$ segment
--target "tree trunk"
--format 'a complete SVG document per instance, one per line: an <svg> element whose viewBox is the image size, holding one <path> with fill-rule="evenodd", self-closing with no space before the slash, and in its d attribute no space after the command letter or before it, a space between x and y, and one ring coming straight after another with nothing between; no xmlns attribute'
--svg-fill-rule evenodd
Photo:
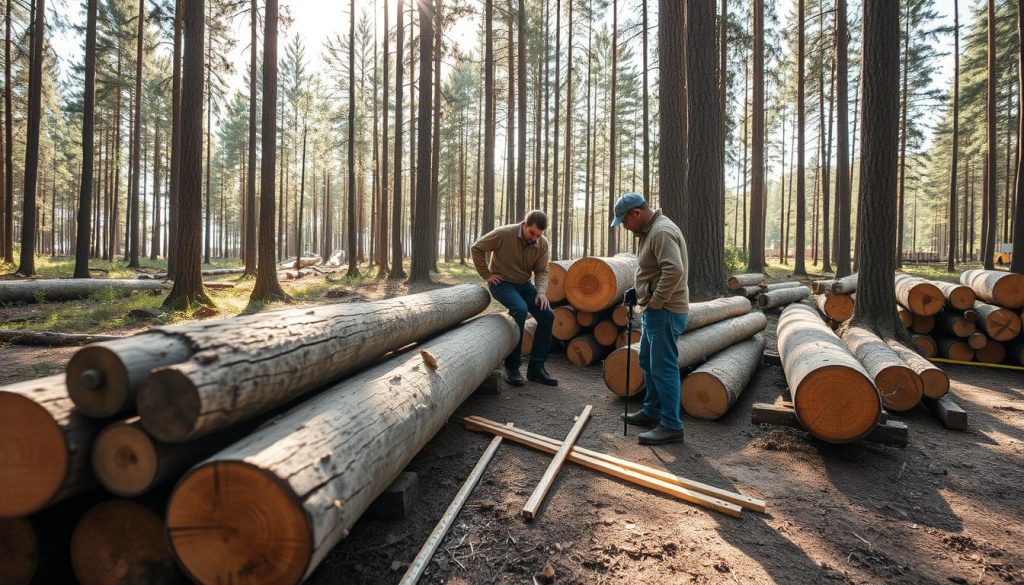
<svg viewBox="0 0 1024 585"><path fill-rule="evenodd" d="M716 420L725 414L738 400L741 394L753 378L759 368L766 343L763 334L756 334L751 338L724 350L714 356L692 373L685 377L682 384L682 406L688 415L701 419Z"/></svg>
<svg viewBox="0 0 1024 585"><path fill-rule="evenodd" d="M83 98L82 163L77 220L77 236L74 273L74 278L90 278L88 267L91 224L90 226L93 186L95 117L96 41L97 17L97 0L88 0L87 5L86 51L85 60L85 86Z"/></svg>
<svg viewBox="0 0 1024 585"><path fill-rule="evenodd" d="M948 304L953 308L961 311L965 311L971 309L976 301L977 295L969 286L961 285L939 281L927 281L931 284L937 287L942 293Z"/></svg>
<svg viewBox="0 0 1024 585"><path fill-rule="evenodd" d="M14 173L13 158L13 119L12 90L12 58L11 54L12 40L12 0L7 0L6 5L5 30L5 46L4 50L5 60L4 73L5 77L4 92L4 140L5 144L4 155L6 171L4 175L4 194L6 214L4 221L4 241L0 243L0 255L5 263L14 263L13 250L14 231L13 222Z"/></svg>
<svg viewBox="0 0 1024 585"><path fill-rule="evenodd" d="M974 308L978 313L978 324L988 337L997 341L1012 341L1021 333L1022 327L1021 317L1011 310L978 301L974 304Z"/></svg>
<svg viewBox="0 0 1024 585"><path fill-rule="evenodd" d="M722 295L725 281L724 242L724 194L722 189L724 168L721 115L716 84L716 44L714 40L715 22L714 5L709 2L688 2L686 6L686 70L689 101L688 148L689 155L687 185L687 210L682 227L688 249L701 251L690 256L689 283L690 299L696 301L708 300ZM661 162L662 169L677 163L670 158ZM671 140L671 136L662 136L661 141ZM681 27L674 34L683 34ZM659 26L673 25L670 21Z"/></svg>
<svg viewBox="0 0 1024 585"><path fill-rule="evenodd" d="M618 196L616 185L616 175L618 168L617 139L617 104L618 62L618 0L612 0L611 60L610 83L609 131L608 146L609 157L608 162L608 205L607 218L614 218L614 204ZM614 256L618 251L617 228L607 227L607 245L605 249L605 256ZM550 272L549 274L549 293L550 291Z"/></svg>
<svg viewBox="0 0 1024 585"><path fill-rule="evenodd" d="M836 41L837 147L836 174L837 228L836 271L837 278L850 274L850 248L851 189L850 166L848 109L848 41L846 0L836 0Z"/></svg>
<svg viewBox="0 0 1024 585"><path fill-rule="evenodd" d="M412 263L409 282L429 282L431 266L431 245L436 250L437 240L431 241L432 231L430 223L437 221L431 214L430 200L431 190L431 146L432 130L430 122L433 96L431 89L432 65L434 15L433 0L425 0L419 3L420 16L419 79L419 96L416 176L415 218L413 229Z"/></svg>
<svg viewBox="0 0 1024 585"><path fill-rule="evenodd" d="M766 193L764 159L765 150L764 89L764 0L754 0L753 11L754 28L752 98L752 141L750 227L747 271L752 272L762 272L765 267L765 226L763 210L766 206Z"/></svg>
<svg viewBox="0 0 1024 585"><path fill-rule="evenodd" d="M168 204L168 274L173 277L176 273L178 260L179 206L181 155L181 123L182 57L184 6L184 0L175 0L173 61L172 68L172 122L171 153Z"/></svg>
<svg viewBox="0 0 1024 585"><path fill-rule="evenodd" d="M830 319L837 322L843 322L849 319L853 314L855 305L854 301L849 295L841 294L819 294L816 298L816 303L819 310L823 314Z"/></svg>
<svg viewBox="0 0 1024 585"><path fill-rule="evenodd" d="M686 192L687 179L684 161L687 151L682 147L687 138L686 117L687 106L683 92L686 72L684 57L686 39L685 26L685 3L669 0L659 0L658 13L658 43L660 80L661 88L658 95L659 103L659 180L659 197L664 214L675 222L685 231L688 202Z"/></svg>
<svg viewBox="0 0 1024 585"><path fill-rule="evenodd" d="M296 223L296 251L297 253L294 268L298 271L302 266L302 253L303 247L302 234L302 230L304 207L305 183L306 161L307 133L308 129L304 116L303 125L303 142L301 160L299 201L299 210Z"/></svg>
<svg viewBox="0 0 1024 585"><path fill-rule="evenodd" d="M402 164L403 142L403 88L404 66L404 12L401 0L398 0L396 8L397 16L396 42L395 119L395 160L392 213L392 219L391 268L388 277L393 280L405 279L406 275L403 265L402 228Z"/></svg>
<svg viewBox="0 0 1024 585"><path fill-rule="evenodd" d="M517 13L518 25L518 39L517 43L518 67L518 155L516 190L516 219L524 218L527 212L526 201L526 180L527 130L526 126L527 116L527 71L526 64L527 42L528 35L525 0L519 0Z"/></svg>
<svg viewBox="0 0 1024 585"><path fill-rule="evenodd" d="M126 500L110 500L97 505L84 514L77 524L70 545L70 559L75 573L81 583L168 583L180 576L165 535L165 524L161 516L148 507L138 502Z"/></svg>
<svg viewBox="0 0 1024 585"><path fill-rule="evenodd" d="M624 346L613 351L603 362L603 377L606 387L615 394L622 397L635 396L644 388L644 374L640 367L639 356L639 345L635 343L630 347ZM629 372L629 382L627 386L627 368Z"/></svg>
<svg viewBox="0 0 1024 585"><path fill-rule="evenodd" d="M1012 258L1010 270L1018 274L1024 274L1024 161L1024 149L1020 149L1020 141L1024 136L1024 99L1018 98L1018 116L1016 180L1015 189L1015 207L1013 225L1013 237ZM1020 40L1018 66L1018 89L1024 94L1024 5L1018 0L1018 36Z"/></svg>
<svg viewBox="0 0 1024 585"><path fill-rule="evenodd" d="M568 258L573 257L572 244L573 236L571 222L572 211L574 206L572 158L572 121L574 96L573 89L573 11L573 4L571 0L568 3L568 32L566 78L566 110L565 133L564 170L564 200L561 236L562 251L561 256ZM645 139L644 148L645 158L647 155L647 144ZM646 3L644 3L643 14L646 15ZM644 78L646 81L646 63L644 69ZM646 30L642 35L646 40ZM646 55L646 42L644 54Z"/></svg>
<svg viewBox="0 0 1024 585"><path fill-rule="evenodd" d="M334 386L243 441L222 452L189 473L175 489L168 511L168 532L176 555L192 576L202 581L215 580L218 574L245 571L259 581L297 583L314 570L334 545L342 539L378 494L386 488L451 415L516 345L517 328L507 316L487 315L421 346L437 362L437 369L425 365L423 356L404 354ZM282 460L278 455L288 444L318 444L322 446ZM210 508L214 477L224 478L220 484L227 490L221 507ZM395 379L413 391L409 400L385 407L393 399ZM251 525L244 521L252 508L276 511L268 524L263 516ZM227 546L221 535L225 529L243 538ZM271 554L277 561L271 565L260 560ZM480 348L470 355L464 347Z"/></svg>
<svg viewBox="0 0 1024 585"><path fill-rule="evenodd" d="M484 150L484 175L482 233L488 233L494 229L495 203L495 142L496 124L494 54L493 4L494 0L485 0L485 53L484 76L485 112L486 120L484 124L485 139Z"/></svg>
<svg viewBox="0 0 1024 585"><path fill-rule="evenodd" d="M154 183L153 190L153 215L151 241L150 259L155 261L162 252L163 206L161 199L162 179L161 174L162 170L161 129L161 116L156 113L154 123L154 162L153 179Z"/></svg>
<svg viewBox="0 0 1024 585"><path fill-rule="evenodd" d="M14 280L0 281L0 303L18 303L51 302L88 298L95 294L110 291L122 295L127 295L135 291L151 291L155 293L165 290L163 284L154 280L121 279L99 279L95 280L73 279L39 279L37 280Z"/></svg>
<svg viewBox="0 0 1024 585"><path fill-rule="evenodd" d="M770 292L762 292L757 298L757 304L759 308L764 309L773 308L800 302L810 296L811 292L810 288L805 286L788 288Z"/></svg>
<svg viewBox="0 0 1024 585"><path fill-rule="evenodd" d="M45 28L45 0L35 0L34 9L34 24L32 29L29 78L27 102L27 129L24 177L24 195L22 209L22 231L20 261L17 273L22 276L35 276L35 263L37 216L36 196L38 173L41 112L42 69Z"/></svg>
<svg viewBox="0 0 1024 585"><path fill-rule="evenodd" d="M128 244L129 268L140 268L140 238L139 213L140 198L139 194L140 184L140 157L143 144L142 136L143 132L141 114L143 62L143 40L145 20L145 0L138 0L136 47L136 61L133 124L134 129L133 142L131 149L131 190L129 204L130 210L128 219L129 223L129 240Z"/></svg>
<svg viewBox="0 0 1024 585"><path fill-rule="evenodd" d="M594 312L603 311L621 302L625 291L633 286L637 263L636 257L631 255L621 255L609 258L588 257L578 260L568 269L563 286L567 298L575 309Z"/></svg>
<svg viewBox="0 0 1024 585"><path fill-rule="evenodd" d="M28 515L54 503L87 491L95 485L92 473L88 448L94 436L102 427L102 423L85 417L75 411L67 393L63 374L0 387L0 440L5 446L4 462L12 462L0 466L0 489L5 496L0 501L0 517L8 518Z"/></svg>
<svg viewBox="0 0 1024 585"><path fill-rule="evenodd" d="M960 277L961 284L971 287L979 299L988 303L1011 309L1024 308L1024 275L1015 274L1000 271L982 270L967 270L962 273Z"/></svg>
<svg viewBox="0 0 1024 585"><path fill-rule="evenodd" d="M910 63L909 49L910 37L910 11L908 7L904 22L902 72L902 85L900 111L901 118L900 123L899 181L898 191L897 238L895 262L897 268L902 268L902 263L904 251L905 222L906 145L909 130L907 123L908 103L909 99L908 82Z"/></svg>
<svg viewBox="0 0 1024 585"><path fill-rule="evenodd" d="M710 301L691 303L686 328L687 333L691 332L715 323L735 317L742 316L750 312L751 308L750 302L740 297L726 297Z"/></svg>
<svg viewBox="0 0 1024 585"><path fill-rule="evenodd" d="M796 179L797 183L796 202L796 238L794 250L794 276L806 276L805 262L806 250L805 236L806 228L805 128L806 124L805 101L805 0L798 0L798 19L797 90L797 144L796 148L797 162Z"/></svg>
<svg viewBox="0 0 1024 585"><path fill-rule="evenodd" d="M257 151L256 147L257 127L257 71L258 60L257 49L258 45L257 24L259 16L257 0L251 0L250 7L250 28L249 103L247 169L245 195L245 221L244 250L243 255L246 275L255 276L257 272L257 234L256 195L257 191L256 178L256 171Z"/></svg>
<svg viewBox="0 0 1024 585"><path fill-rule="evenodd" d="M923 383L920 377L881 339L866 328L856 326L845 330L842 336L843 341L872 377L886 407L891 410L900 412L909 410L919 403L923 393Z"/></svg>
<svg viewBox="0 0 1024 585"><path fill-rule="evenodd" d="M355 82L355 23L356 17L355 0L351 0L350 5L349 52L349 73L348 150L348 222L347 226L349 262L346 277L358 277L360 273L357 265L359 258L357 251L357 227L356 204L357 193L356 187L355 152L355 121L356 105ZM429 128L428 116L420 116L421 124ZM429 66L426 84L429 95ZM301 255L301 250L297 250L297 255ZM426 59L429 61L429 52ZM421 87L424 82L421 79Z"/></svg>
<svg viewBox="0 0 1024 585"><path fill-rule="evenodd" d="M784 311L778 322L778 347L798 420L813 435L828 442L839 443L855 441L866 436L877 425L881 412L881 398L868 372L810 306L795 303Z"/></svg>
<svg viewBox="0 0 1024 585"><path fill-rule="evenodd" d="M987 92L986 115L987 138L984 204L987 218L983 232L984 239L982 247L983 265L986 270L993 270L997 227L997 202L998 196L996 190L997 164L996 117L997 117L996 88L998 74L996 70L996 41L995 0L988 0L987 34L988 38L987 65Z"/></svg>
<svg viewBox="0 0 1024 585"><path fill-rule="evenodd" d="M857 291L859 279L858 273L854 273L847 276L836 280L830 288L831 292L838 294L851 294Z"/></svg>

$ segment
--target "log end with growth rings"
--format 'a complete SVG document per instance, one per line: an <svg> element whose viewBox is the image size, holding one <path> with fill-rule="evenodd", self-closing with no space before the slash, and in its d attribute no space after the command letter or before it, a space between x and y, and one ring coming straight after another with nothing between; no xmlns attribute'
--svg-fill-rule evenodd
<svg viewBox="0 0 1024 585"><path fill-rule="evenodd" d="M148 433L158 440L165 442L182 442L193 438L197 422L201 415L202 401L199 391L189 378L173 366L153 371L139 390L137 398L137 405L143 426Z"/></svg>
<svg viewBox="0 0 1024 585"><path fill-rule="evenodd" d="M133 497L146 493L153 485L157 474L158 456L152 439L137 425L119 423L107 427L97 437L92 448L92 457L93 469L99 482L110 492L121 497Z"/></svg>
<svg viewBox="0 0 1024 585"><path fill-rule="evenodd" d="M603 375L606 386L615 394L622 397L628 396L633 397L640 393L644 386L644 375L640 367L638 347L634 345L632 348L622 347L614 351L604 360ZM627 360L630 368L628 390L626 383L626 376Z"/></svg>
<svg viewBox="0 0 1024 585"><path fill-rule="evenodd" d="M117 353L102 345L93 345L84 347L73 355L68 363L66 371L66 380L69 396L75 404L85 415L95 418L107 418L115 415L124 410L129 399L129 375Z"/></svg>
<svg viewBox="0 0 1024 585"><path fill-rule="evenodd" d="M715 420L724 415L731 405L729 399L728 391L720 380L711 373L697 371L687 376L683 382L682 400L684 410L691 416L702 419Z"/></svg>
<svg viewBox="0 0 1024 585"><path fill-rule="evenodd" d="M76 576L82 585L117 585L125 583L141 583L150 584L167 583L178 576L164 532L164 523L154 511L137 502L125 500L111 500L98 505L89 510L77 524L71 540L71 563Z"/></svg>
<svg viewBox="0 0 1024 585"><path fill-rule="evenodd" d="M826 366L817 369L806 376L801 382L797 392L794 407L798 420L812 435L830 442L841 443L865 437L877 423L881 409L880 397L872 381L859 372L843 367Z"/></svg>
<svg viewBox="0 0 1024 585"><path fill-rule="evenodd" d="M51 414L43 407L28 397L11 392L0 392L0 519L27 515L44 507L58 492L66 477L69 461L69 452L65 436Z"/></svg>
<svg viewBox="0 0 1024 585"><path fill-rule="evenodd" d="M167 512L167 532L176 558L192 579L202 583L235 583L296 584L301 582L310 564L314 545L310 518L288 485L270 473L242 461L216 461L195 467L181 482L173 493Z"/></svg>

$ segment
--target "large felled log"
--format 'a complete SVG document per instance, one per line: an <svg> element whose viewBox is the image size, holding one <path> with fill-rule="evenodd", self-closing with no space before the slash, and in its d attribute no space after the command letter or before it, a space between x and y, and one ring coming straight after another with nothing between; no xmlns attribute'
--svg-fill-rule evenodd
<svg viewBox="0 0 1024 585"><path fill-rule="evenodd" d="M1006 346L1001 342L992 340L988 340L988 342L979 348L975 348L975 358L978 362L994 364L1003 363L1007 355Z"/></svg>
<svg viewBox="0 0 1024 585"><path fill-rule="evenodd" d="M313 256L303 256L299 262L299 268L313 266L321 263L322 259L318 254ZM280 263L280 267L285 268L294 268L296 265L296 257L289 257Z"/></svg>
<svg viewBox="0 0 1024 585"><path fill-rule="evenodd" d="M949 391L950 383L948 376L939 368L934 365L915 351L893 340L888 340L887 344L906 364L920 376L923 384L923 396L932 399L940 398Z"/></svg>
<svg viewBox="0 0 1024 585"><path fill-rule="evenodd" d="M969 345L966 340L936 334L933 338L937 347L937 355L942 358L950 359L958 361L971 361L974 357L975 351Z"/></svg>
<svg viewBox="0 0 1024 585"><path fill-rule="evenodd" d="M923 394L923 383L919 375L884 341L868 329L857 326L847 328L842 337L842 341L864 367L872 377L886 407L894 411L906 411L918 404Z"/></svg>
<svg viewBox="0 0 1024 585"><path fill-rule="evenodd" d="M577 321L580 325L580 326L585 328L594 326L605 317L605 313L597 313L577 310L576 315Z"/></svg>
<svg viewBox="0 0 1024 585"><path fill-rule="evenodd" d="M603 378L607 388L617 395L622 397L635 396L644 388L644 374L640 368L639 355L639 345L635 342L631 348L624 346L613 351L603 362ZM626 383L627 367L629 368L629 384Z"/></svg>
<svg viewBox="0 0 1024 585"><path fill-rule="evenodd" d="M162 485L176 481L190 467L245 436L257 426L253 421L185 443L163 443L152 438L143 429L138 416L106 426L95 438L91 456L92 466L97 480L108 491L118 496L128 498L143 495Z"/></svg>
<svg viewBox="0 0 1024 585"><path fill-rule="evenodd" d="M582 328L579 324L576 317L576 310L571 306L562 306L554 308L554 319L552 327L552 336L556 339L563 341L568 341L577 336Z"/></svg>
<svg viewBox="0 0 1024 585"><path fill-rule="evenodd" d="M80 346L98 342L119 339L123 336L115 336L92 334L72 334L23 330L0 330L0 343L8 343L13 345L55 347L65 347Z"/></svg>
<svg viewBox="0 0 1024 585"><path fill-rule="evenodd" d="M900 304L907 308L917 315L932 316L941 311L945 304L945 297L940 289L926 280L897 272L895 276L895 291L896 297Z"/></svg>
<svg viewBox="0 0 1024 585"><path fill-rule="evenodd" d="M741 287L731 292L739 294L748 299L756 299L764 290L761 286L755 285Z"/></svg>
<svg viewBox="0 0 1024 585"><path fill-rule="evenodd" d="M86 491L95 486L89 459L89 448L102 423L83 416L77 412L68 396L63 376L57 375L0 387L0 518L28 515L46 506Z"/></svg>
<svg viewBox="0 0 1024 585"><path fill-rule="evenodd" d="M920 349L925 358L932 358L937 356L937 346L933 338L927 335L921 334L916 334L911 336L918 348Z"/></svg>
<svg viewBox="0 0 1024 585"><path fill-rule="evenodd" d="M974 321L964 317L964 315L951 312L952 311L942 311L935 316L935 324L939 331L961 338L967 338L974 334L977 330Z"/></svg>
<svg viewBox="0 0 1024 585"><path fill-rule="evenodd" d="M850 294L856 292L858 281L858 274L855 273L836 280L831 287L831 292L838 294Z"/></svg>
<svg viewBox="0 0 1024 585"><path fill-rule="evenodd" d="M599 321L594 327L593 334L599 345L606 346L613 346L619 334L620 329L611 319Z"/></svg>
<svg viewBox="0 0 1024 585"><path fill-rule="evenodd" d="M727 287L731 290L737 290L744 287L760 285L765 279L765 275L760 273L750 273L731 276L727 281Z"/></svg>
<svg viewBox="0 0 1024 585"><path fill-rule="evenodd" d="M1003 307L1013 309L1024 307L1024 275L1007 272L991 270L966 270L960 276L960 283L972 288L977 295L982 301Z"/></svg>
<svg viewBox="0 0 1024 585"><path fill-rule="evenodd" d="M938 288L943 294L948 305L959 311L965 311L972 308L976 300L976 293L969 286L933 280L929 282Z"/></svg>
<svg viewBox="0 0 1024 585"><path fill-rule="evenodd" d="M694 366L703 361L706 356L710 356L747 339L764 330L767 325L767 319L763 313L756 312L725 320L691 332L687 331L677 339L678 359L679 368Z"/></svg>
<svg viewBox="0 0 1024 585"><path fill-rule="evenodd" d="M916 333L926 335L932 333L935 328L935 317L932 315L922 315L914 313L913 316L913 322L910 328Z"/></svg>
<svg viewBox="0 0 1024 585"><path fill-rule="evenodd" d="M403 354L349 378L280 417L191 470L176 487L168 508L168 534L177 558L192 578L200 582L298 583L308 576L349 530L370 504L395 478L463 402L515 346L519 330L506 315L485 315L419 346L435 358L438 368L428 367L418 353Z"/></svg>
<svg viewBox="0 0 1024 585"><path fill-rule="evenodd" d="M914 314L906 308L901 306L897 306L897 314L900 321L903 326L908 329L912 327L914 319Z"/></svg>
<svg viewBox="0 0 1024 585"><path fill-rule="evenodd" d="M804 300L811 294L811 290L805 286L790 288L767 292L763 292L757 299L757 303L758 307L763 309L779 307Z"/></svg>
<svg viewBox="0 0 1024 585"><path fill-rule="evenodd" d="M835 284L836 280L832 279L827 279L825 280L817 280L811 282L811 289L814 294L824 294L831 291L832 286Z"/></svg>
<svg viewBox="0 0 1024 585"><path fill-rule="evenodd" d="M784 282L767 284L765 283L760 284L759 287L762 291L771 291L784 289L789 288L793 288L803 286L801 282L792 281L790 282Z"/></svg>
<svg viewBox="0 0 1024 585"><path fill-rule="evenodd" d="M138 392L138 408L146 431L164 442L182 442L225 427L269 410L358 369L388 353L453 326L485 310L491 299L482 286L461 285L413 295L366 303L347 303L261 315L242 332L233 327L227 336L219 326L204 327L201 322L175 330L186 335L193 346L202 349L187 361L153 371Z"/></svg>
<svg viewBox="0 0 1024 585"><path fill-rule="evenodd" d="M0 281L0 303L26 303L63 301L88 298L96 294L111 294L115 296L125 296L137 291L156 293L165 292L165 287L161 282L133 279L36 279L16 281Z"/></svg>
<svg viewBox="0 0 1024 585"><path fill-rule="evenodd" d="M975 303L974 308L978 313L978 324L983 332L995 341L1009 341L1014 339L1021 333L1022 327L1021 319L1014 311L979 301Z"/></svg>
<svg viewBox="0 0 1024 585"><path fill-rule="evenodd" d="M737 344L716 354L706 363L685 378L682 383L682 406L688 414L697 418L715 420L725 414L735 403L760 366L765 344L764 335L758 334L752 338Z"/></svg>
<svg viewBox="0 0 1024 585"><path fill-rule="evenodd" d="M165 526L161 517L143 504L126 500L114 500L99 504L88 511L76 526L72 537L70 554L74 573L81 585L170 585L180 578L165 537Z"/></svg>
<svg viewBox="0 0 1024 585"><path fill-rule="evenodd" d="M726 297L704 302L698 302L690 303L686 331L692 331L730 318L748 314L751 310L751 302L741 297Z"/></svg>
<svg viewBox="0 0 1024 585"><path fill-rule="evenodd" d="M559 261L553 261L548 263L548 281L547 296L549 301L553 303L557 303L565 301L566 297L564 287L567 271L576 260L561 260Z"/></svg>
<svg viewBox="0 0 1024 585"><path fill-rule="evenodd" d="M633 255L621 254L613 257L590 257L579 259L570 266L566 275L564 287L567 299L578 310L597 312L608 309L621 302L625 291L633 286L637 260Z"/></svg>
<svg viewBox="0 0 1024 585"><path fill-rule="evenodd" d="M593 334L583 334L571 340L567 346L566 351L567 358L573 365L585 367L598 363L604 357L609 353L611 348L598 342Z"/></svg>
<svg viewBox="0 0 1024 585"><path fill-rule="evenodd" d="M788 307L780 317L777 328L779 353L790 389L796 415L802 426L817 437L830 442L849 442L865 437L877 424L881 411L881 398L868 372L817 314L815 310L803 304L795 304Z"/></svg>
<svg viewBox="0 0 1024 585"><path fill-rule="evenodd" d="M852 317L855 305L854 301L849 295L841 294L825 294L816 296L816 302L819 310L830 319L841 322L846 320Z"/></svg>
<svg viewBox="0 0 1024 585"><path fill-rule="evenodd" d="M0 519L0 582L9 585L28 585L35 575L39 558L39 547L36 533L30 521L26 518Z"/></svg>

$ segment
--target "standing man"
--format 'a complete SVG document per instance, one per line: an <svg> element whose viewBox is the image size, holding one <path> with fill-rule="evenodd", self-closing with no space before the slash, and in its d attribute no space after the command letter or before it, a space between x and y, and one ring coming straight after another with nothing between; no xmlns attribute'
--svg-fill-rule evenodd
<svg viewBox="0 0 1024 585"><path fill-rule="evenodd" d="M639 362L645 377L646 395L642 409L624 416L627 423L656 427L638 436L640 444L655 445L683 441L684 436L681 415L681 384L676 341L685 329L688 317L687 248L679 227L659 210L652 210L639 193L626 193L619 198L614 207L615 216L611 227L620 225L639 236L638 265L635 277L635 288L626 292L641 308L642 337L640 345Z"/></svg>
<svg viewBox="0 0 1024 585"><path fill-rule="evenodd" d="M541 211L535 210L528 213L522 222L499 227L480 238L472 247L472 258L477 272L487 281L493 298L505 306L518 325L520 333L519 341L513 351L504 361L508 381L514 386L524 386L520 372L523 331L528 312L537 322L526 379L550 386L558 386L558 381L546 372L545 363L549 351L554 314L546 296L548 280L549 244L543 234L547 226L547 216ZM491 253L490 264L485 263L487 253Z"/></svg>

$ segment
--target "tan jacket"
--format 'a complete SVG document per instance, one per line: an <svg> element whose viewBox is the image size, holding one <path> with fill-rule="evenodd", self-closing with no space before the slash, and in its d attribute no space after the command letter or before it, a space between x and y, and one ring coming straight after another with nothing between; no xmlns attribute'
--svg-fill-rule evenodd
<svg viewBox="0 0 1024 585"><path fill-rule="evenodd" d="M546 294L548 279L549 245L546 238L542 237L534 244L527 244L521 234L522 224L512 224L499 227L486 234L473 244L471 251L475 268L482 278L486 279L492 275L499 275L504 281L514 284L524 284L533 277L539 294ZM490 264L486 263L486 253L491 253Z"/></svg>
<svg viewBox="0 0 1024 585"><path fill-rule="evenodd" d="M686 244L678 226L658 210L640 235L637 255L638 261L635 283L639 306L651 309L660 309L664 308L676 313L688 313L689 308L687 279L688 275L688 260Z"/></svg>

